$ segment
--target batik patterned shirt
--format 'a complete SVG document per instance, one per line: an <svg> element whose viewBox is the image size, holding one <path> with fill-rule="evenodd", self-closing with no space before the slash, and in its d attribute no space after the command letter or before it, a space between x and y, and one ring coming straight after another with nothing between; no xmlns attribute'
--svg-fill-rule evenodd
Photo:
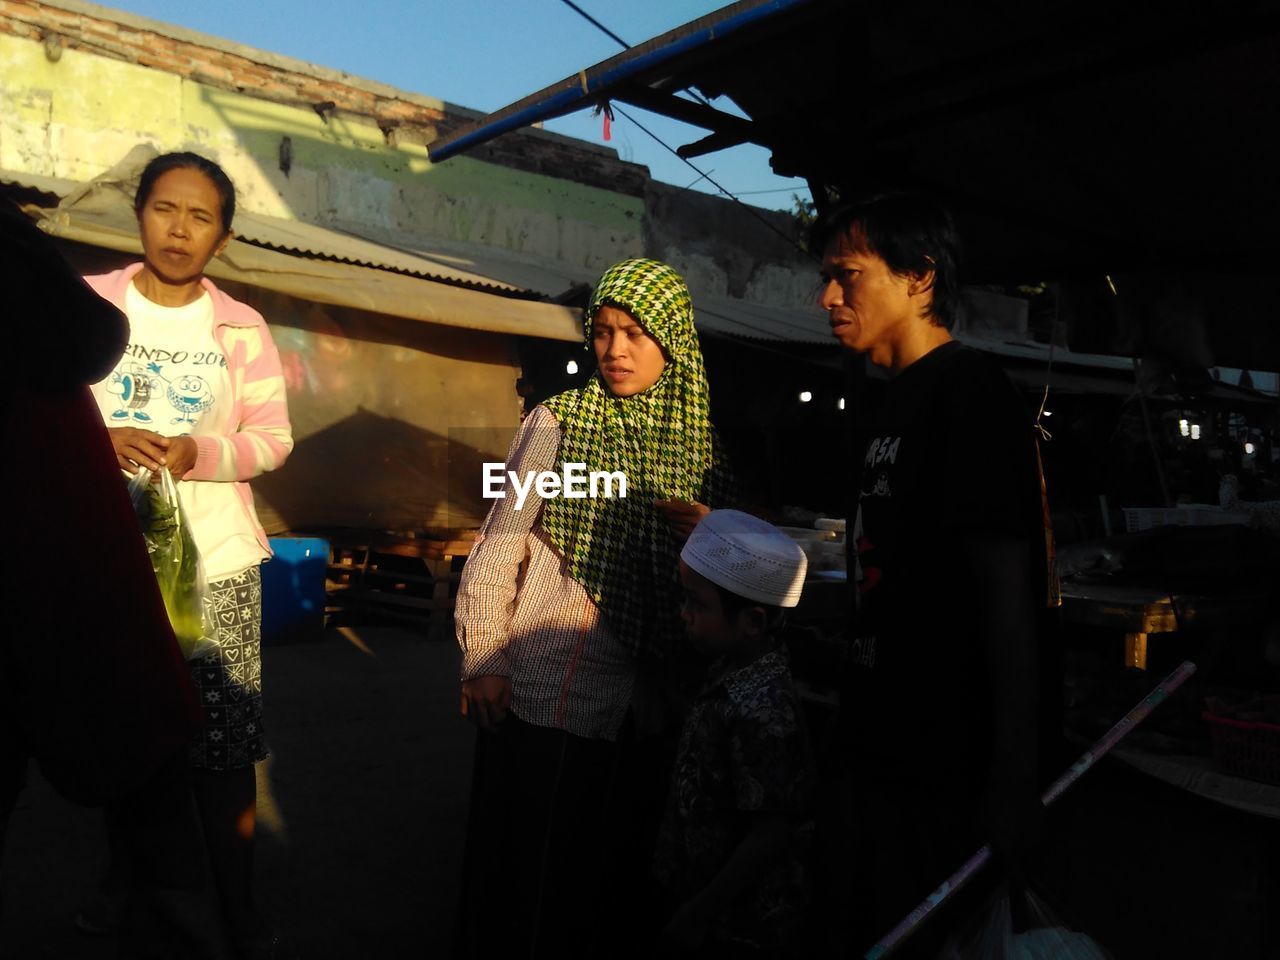
<svg viewBox="0 0 1280 960"><path fill-rule="evenodd" d="M805 900L801 855L812 829L816 776L813 757L800 712L801 707L782 652L774 651L739 669L727 672L721 664L712 668L711 679L696 699L682 732L667 809L655 861L655 875L678 899L689 900L712 881L750 830L754 814L782 814L791 822L792 853L745 893L712 925L713 938L748 943L764 948L780 947L793 933Z"/></svg>

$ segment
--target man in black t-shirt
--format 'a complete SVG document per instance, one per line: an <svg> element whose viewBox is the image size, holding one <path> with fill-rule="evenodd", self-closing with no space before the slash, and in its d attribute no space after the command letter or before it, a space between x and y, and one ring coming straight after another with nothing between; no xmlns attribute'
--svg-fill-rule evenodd
<svg viewBox="0 0 1280 960"><path fill-rule="evenodd" d="M987 357L954 341L949 331L957 308L956 243L950 216L931 200L889 194L835 211L819 225L816 249L824 251L822 304L838 342L890 372L884 398L859 431L860 484L851 498L850 576L853 598L847 669L841 700L846 795L842 813L852 824L853 903L840 905L855 924L850 946L862 950L887 932L988 839L1008 866L1016 864L1037 822L1038 651L1037 608L1044 609L1044 539L1032 420L1008 378ZM909 938L901 955L931 956L949 923L940 918Z"/></svg>

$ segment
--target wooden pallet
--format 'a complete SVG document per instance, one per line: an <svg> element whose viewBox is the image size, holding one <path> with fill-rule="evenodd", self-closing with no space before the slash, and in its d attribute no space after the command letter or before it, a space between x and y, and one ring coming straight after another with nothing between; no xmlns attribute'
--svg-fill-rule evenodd
<svg viewBox="0 0 1280 960"><path fill-rule="evenodd" d="M451 627L454 598L462 567L474 543L475 531L453 531L447 538L361 531L348 531L330 535L330 558L326 588L330 616L364 612L425 627L430 636L446 635Z"/></svg>

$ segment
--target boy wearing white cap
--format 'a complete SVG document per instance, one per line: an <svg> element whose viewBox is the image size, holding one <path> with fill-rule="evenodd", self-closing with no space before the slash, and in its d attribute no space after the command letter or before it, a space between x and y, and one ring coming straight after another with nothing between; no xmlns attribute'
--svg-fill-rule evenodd
<svg viewBox="0 0 1280 960"><path fill-rule="evenodd" d="M786 956L794 941L805 897L799 851L810 829L816 783L812 755L803 726L799 701L779 643L785 608L795 607L801 595L807 559L796 543L772 525L737 510L712 511L698 524L681 552L680 573L685 593L682 613L690 642L715 660L683 728L655 865L655 874L677 906L662 934L668 947L690 949L706 944L752 956Z"/></svg>

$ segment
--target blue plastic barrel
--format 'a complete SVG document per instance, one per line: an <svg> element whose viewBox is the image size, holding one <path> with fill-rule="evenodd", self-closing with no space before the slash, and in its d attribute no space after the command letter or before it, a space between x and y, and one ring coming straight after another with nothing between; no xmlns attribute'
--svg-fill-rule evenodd
<svg viewBox="0 0 1280 960"><path fill-rule="evenodd" d="M273 644L318 639L324 628L325 586L329 557L329 543L325 539L310 537L272 537L269 542L275 556L262 567L262 643Z"/></svg>

